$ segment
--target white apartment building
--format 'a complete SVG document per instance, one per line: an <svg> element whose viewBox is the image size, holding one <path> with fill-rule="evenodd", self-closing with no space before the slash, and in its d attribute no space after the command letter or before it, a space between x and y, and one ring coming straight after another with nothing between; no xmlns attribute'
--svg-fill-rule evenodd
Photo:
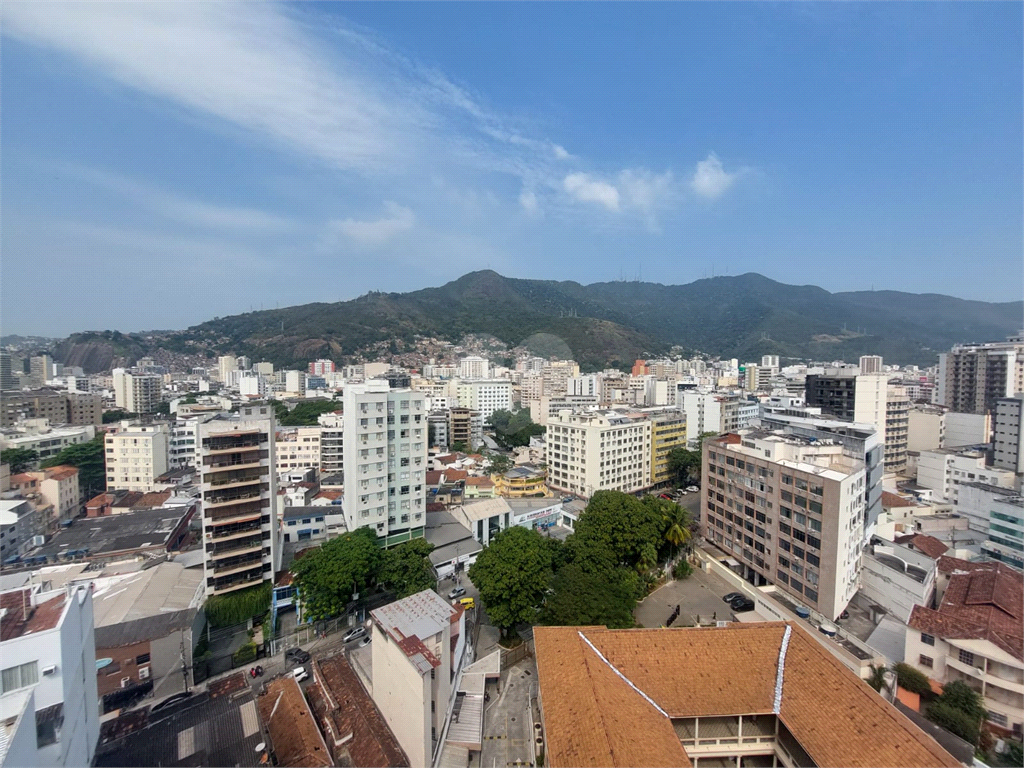
<svg viewBox="0 0 1024 768"><path fill-rule="evenodd" d="M170 469L178 469L190 466L196 466L199 461L199 455L197 439L198 424L213 417L211 413L183 418L178 418L172 426L169 441L168 464Z"/></svg>
<svg viewBox="0 0 1024 768"><path fill-rule="evenodd" d="M568 410L573 411L577 410L598 409L598 398L594 396L577 396L567 395L560 397L553 397L543 396L529 404L531 420L537 424L546 427L550 418L557 415L561 410Z"/></svg>
<svg viewBox="0 0 1024 768"><path fill-rule="evenodd" d="M955 512L967 518L970 529L986 534L987 539L981 546L982 554L1020 569L1024 569L1024 500L1019 491L1012 488L990 485L983 482L968 481L957 483L958 495Z"/></svg>
<svg viewBox="0 0 1024 768"><path fill-rule="evenodd" d="M275 451L275 421L273 407L264 405L242 406L237 416L220 416L200 425L198 435L200 450L200 477L203 513L204 579L207 596L225 593L272 581L280 565L280 549L278 545L276 460Z"/></svg>
<svg viewBox="0 0 1024 768"><path fill-rule="evenodd" d="M320 469L325 474L335 474L343 471L344 467L344 417L340 411L320 415L317 420L320 425Z"/></svg>
<svg viewBox="0 0 1024 768"><path fill-rule="evenodd" d="M34 537L45 533L45 523L39 511L28 499L0 499L0 563L14 563L32 548Z"/></svg>
<svg viewBox="0 0 1024 768"><path fill-rule="evenodd" d="M616 490L630 493L639 492L650 485L652 453L652 424L648 419L614 410L596 411L575 413L564 410L548 420L546 438L549 469L548 485L553 488L588 498L600 490Z"/></svg>
<svg viewBox="0 0 1024 768"><path fill-rule="evenodd" d="M105 437L106 490L120 489L145 492L153 491L156 478L168 471L170 431L165 424L145 425L134 425L129 421L124 421L116 432L108 432Z"/></svg>
<svg viewBox="0 0 1024 768"><path fill-rule="evenodd" d="M797 601L834 620L857 592L864 532L866 471L861 451L840 441L804 437L787 430L766 431L750 429L705 440L703 448L701 529L705 538L734 556L743 577L755 585L771 583Z"/></svg>
<svg viewBox="0 0 1024 768"><path fill-rule="evenodd" d="M945 446L945 408L925 405L913 405L908 413L908 421L907 450L917 452L936 449Z"/></svg>
<svg viewBox="0 0 1024 768"><path fill-rule="evenodd" d="M305 372L294 370L288 370L283 372L285 391L291 393L304 394L306 390L306 379L307 375Z"/></svg>
<svg viewBox="0 0 1024 768"><path fill-rule="evenodd" d="M1000 563L980 563L957 561L937 609L916 605L907 624L904 660L940 684L961 680L982 695L989 726L995 726L1000 734L1020 740L1024 731L1024 651L1021 647L1022 621L1020 608L1024 594L1021 574Z"/></svg>
<svg viewBox="0 0 1024 768"><path fill-rule="evenodd" d="M320 469L321 455L321 427L310 427L284 428L277 432L276 445L276 471L279 476L297 469Z"/></svg>
<svg viewBox="0 0 1024 768"><path fill-rule="evenodd" d="M427 414L422 393L408 389L391 390L385 380L373 380L364 384L347 386L344 393L344 432L343 445L345 488L344 507L349 530L371 526L388 546L413 538L422 537L425 524L427 433Z"/></svg>
<svg viewBox="0 0 1024 768"><path fill-rule="evenodd" d="M450 605L433 590L425 590L372 611L372 689L374 701L409 759L412 768L426 768L436 764L434 758L439 755L447 720L450 716L464 662L470 659L464 611Z"/></svg>
<svg viewBox="0 0 1024 768"><path fill-rule="evenodd" d="M859 365L861 374L874 374L883 372L882 366L883 362L883 357L876 355L864 355L859 358Z"/></svg>
<svg viewBox="0 0 1024 768"><path fill-rule="evenodd" d="M238 378L238 384L239 394L244 397L266 397L268 390L268 384L267 379L256 370L242 371Z"/></svg>
<svg viewBox="0 0 1024 768"><path fill-rule="evenodd" d="M99 737L99 711L97 687L92 592L85 585L46 593L36 586L0 594L0 624L3 628L0 654L0 766L23 767L65 766L72 767L91 765Z"/></svg>
<svg viewBox="0 0 1024 768"><path fill-rule="evenodd" d="M944 424L945 428L945 441L941 447L955 448L961 446L972 446L990 442L992 429L992 418L990 413L978 414L947 411Z"/></svg>
<svg viewBox="0 0 1024 768"><path fill-rule="evenodd" d="M464 379L486 379L489 375L489 360L478 356L469 356L460 360L459 365L459 378Z"/></svg>
<svg viewBox="0 0 1024 768"><path fill-rule="evenodd" d="M0 435L0 448L5 450L11 448L20 448L36 451L39 462L56 455L69 446L91 441L95 437L96 429L94 425L51 427L47 419L31 419L19 423L16 427L5 429Z"/></svg>
<svg viewBox="0 0 1024 768"><path fill-rule="evenodd" d="M219 380L225 384L229 384L231 373L239 369L237 358L231 355L218 357L218 372Z"/></svg>
<svg viewBox="0 0 1024 768"><path fill-rule="evenodd" d="M961 483L974 482L1008 488L1013 486L1014 473L1010 471L986 466L986 452L979 448L943 448L929 451L923 451L919 454L917 483L922 487L933 490L938 498L950 503L957 503Z"/></svg>
<svg viewBox="0 0 1024 768"><path fill-rule="evenodd" d="M478 411L486 424L492 413L497 410L512 410L512 386L510 380L495 380L459 381L458 386L458 398L460 406Z"/></svg>
<svg viewBox="0 0 1024 768"><path fill-rule="evenodd" d="M59 466L26 473L35 480L34 491L38 493L44 504L53 507L56 524L73 519L79 514L82 504L80 497L79 473L77 468L70 466Z"/></svg>
<svg viewBox="0 0 1024 768"><path fill-rule="evenodd" d="M694 448L700 435L708 432L722 434L748 427L759 414L759 404L755 401L746 401L737 393L720 392L708 389L687 389L677 394L677 406L686 414L688 443Z"/></svg>
<svg viewBox="0 0 1024 768"><path fill-rule="evenodd" d="M1018 474L1024 473L1024 394L1018 394L1014 397L997 400L994 431L994 467L1010 470Z"/></svg>
<svg viewBox="0 0 1024 768"><path fill-rule="evenodd" d="M112 381L116 406L130 413L150 413L155 411L160 402L162 386L162 377L154 374L133 374L122 368L112 370Z"/></svg>

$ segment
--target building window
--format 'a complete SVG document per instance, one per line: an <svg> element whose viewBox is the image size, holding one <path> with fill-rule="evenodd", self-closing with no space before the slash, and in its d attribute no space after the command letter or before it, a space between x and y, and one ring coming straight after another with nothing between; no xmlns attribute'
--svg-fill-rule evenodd
<svg viewBox="0 0 1024 768"><path fill-rule="evenodd" d="M974 654L964 650L959 650L959 661L962 663L973 667L975 664L975 659Z"/></svg>
<svg viewBox="0 0 1024 768"><path fill-rule="evenodd" d="M925 644L930 646L934 646L935 642L935 636L925 633L921 633L921 642Z"/></svg>
<svg viewBox="0 0 1024 768"><path fill-rule="evenodd" d="M141 664L148 663L151 657L149 653L145 653L136 657L136 663Z"/></svg>
<svg viewBox="0 0 1024 768"><path fill-rule="evenodd" d="M931 668L933 667L933 658L925 655L919 655L919 665L924 667Z"/></svg>
<svg viewBox="0 0 1024 768"><path fill-rule="evenodd" d="M33 661L24 664L3 669L0 678L2 685L0 692L5 693L35 684L39 681L38 670L38 661Z"/></svg>
<svg viewBox="0 0 1024 768"><path fill-rule="evenodd" d="M1005 728L1009 724L1006 715L991 711L987 711L987 719L991 722L997 725Z"/></svg>

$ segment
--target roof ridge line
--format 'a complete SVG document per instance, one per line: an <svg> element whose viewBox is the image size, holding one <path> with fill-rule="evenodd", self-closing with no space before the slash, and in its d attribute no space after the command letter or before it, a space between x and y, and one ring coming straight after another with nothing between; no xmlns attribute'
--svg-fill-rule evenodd
<svg viewBox="0 0 1024 768"><path fill-rule="evenodd" d="M664 710L652 699L631 681L610 662L581 631L577 631L579 636L612 671L656 709L660 714L669 719L668 713Z"/></svg>
<svg viewBox="0 0 1024 768"><path fill-rule="evenodd" d="M774 697L773 712L776 715L780 714L782 698L785 661L792 630L792 626L787 624L782 640L779 653Z"/></svg>

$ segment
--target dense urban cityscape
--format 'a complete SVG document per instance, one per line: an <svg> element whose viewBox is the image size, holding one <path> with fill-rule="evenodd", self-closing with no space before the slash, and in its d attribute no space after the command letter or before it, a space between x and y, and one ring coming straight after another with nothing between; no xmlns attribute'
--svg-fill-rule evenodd
<svg viewBox="0 0 1024 768"><path fill-rule="evenodd" d="M0 7L0 192L0 768L114 768L228 766L376 768L1004 768L1024 765L1024 75L1024 3L358 3L6 0Z"/></svg>

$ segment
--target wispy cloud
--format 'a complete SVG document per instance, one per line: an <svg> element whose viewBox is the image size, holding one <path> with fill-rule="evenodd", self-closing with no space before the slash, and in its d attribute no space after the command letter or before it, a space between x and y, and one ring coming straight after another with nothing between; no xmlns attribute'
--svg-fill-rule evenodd
<svg viewBox="0 0 1024 768"><path fill-rule="evenodd" d="M68 164L55 164L50 167L63 176L83 181L91 185L114 193L161 217L198 227L217 230L236 230L241 232L264 234L292 229L295 223L289 219L261 210L245 207L216 205L150 186L121 175L88 167Z"/></svg>
<svg viewBox="0 0 1024 768"><path fill-rule="evenodd" d="M331 222L330 228L365 246L378 247L387 243L400 234L412 228L415 222L415 216L412 210L392 202L388 202L384 204L388 215L377 220L363 221L348 219Z"/></svg>
<svg viewBox="0 0 1024 768"><path fill-rule="evenodd" d="M620 197L618 189L610 183L595 179L585 173L575 173L564 176L563 187L569 195L579 201L596 203L612 211L619 211L619 201Z"/></svg>
<svg viewBox="0 0 1024 768"><path fill-rule="evenodd" d="M697 194L709 199L716 199L720 197L732 186L738 175L737 173L729 173L725 171L721 162L712 151L706 159L697 163L691 182L691 187Z"/></svg>
<svg viewBox="0 0 1024 768"><path fill-rule="evenodd" d="M537 215L541 214L539 203L537 196L533 191L523 190L519 196L519 202L522 208L528 213L532 215Z"/></svg>

